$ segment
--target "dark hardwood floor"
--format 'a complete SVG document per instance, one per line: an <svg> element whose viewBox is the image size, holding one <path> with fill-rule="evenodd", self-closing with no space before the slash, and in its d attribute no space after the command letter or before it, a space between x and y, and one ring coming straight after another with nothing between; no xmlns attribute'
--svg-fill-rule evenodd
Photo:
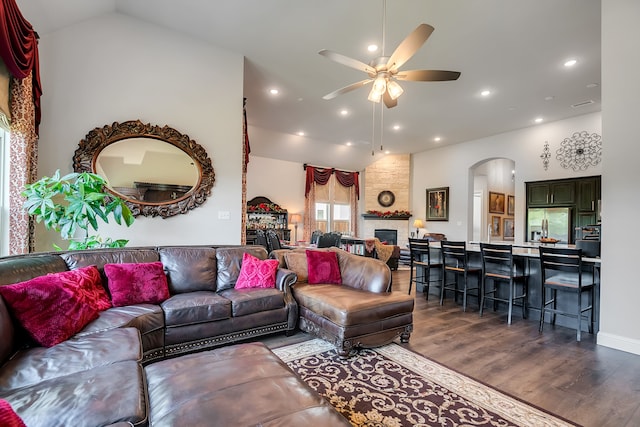
<svg viewBox="0 0 640 427"><path fill-rule="evenodd" d="M475 300L471 299L466 313L449 297L441 307L437 296L431 295L427 302L423 293L418 292L414 314L414 331L407 347L429 358L516 397L585 426L640 426L640 356L596 345L594 336L584 332L581 343L575 342L575 330L546 324L543 333L539 334L537 321L522 319L520 310L515 310L512 325L507 325L505 313L486 310L483 317L479 317ZM278 335L263 340L268 346L275 347L309 339L307 334L300 332L290 337ZM393 271L394 289L408 291L409 270Z"/></svg>

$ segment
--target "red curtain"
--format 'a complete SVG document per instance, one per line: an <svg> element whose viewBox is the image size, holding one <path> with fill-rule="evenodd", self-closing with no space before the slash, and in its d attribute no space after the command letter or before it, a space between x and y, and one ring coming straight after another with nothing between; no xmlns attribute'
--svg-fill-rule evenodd
<svg viewBox="0 0 640 427"><path fill-rule="evenodd" d="M338 181L342 186L347 187L355 186L356 197L359 199L359 172L349 172L337 170L333 168L320 168L307 165L304 165L306 172L305 193L305 197L307 197L311 189L312 182L316 182L320 185L326 185L332 174L335 174Z"/></svg>
<svg viewBox="0 0 640 427"><path fill-rule="evenodd" d="M251 150L250 147L248 132L247 124L246 103L246 97L243 100L243 127L244 139L243 144L244 142L244 154L243 171L246 172L247 170L247 166L249 162L249 155Z"/></svg>
<svg viewBox="0 0 640 427"><path fill-rule="evenodd" d="M10 73L16 78L23 79L30 75L32 76L33 94L33 100L35 107L35 129L37 134L41 118L40 99L42 92L40 81L38 54L38 36L28 21L22 15L15 0L0 0L2 4L0 11L0 55Z"/></svg>

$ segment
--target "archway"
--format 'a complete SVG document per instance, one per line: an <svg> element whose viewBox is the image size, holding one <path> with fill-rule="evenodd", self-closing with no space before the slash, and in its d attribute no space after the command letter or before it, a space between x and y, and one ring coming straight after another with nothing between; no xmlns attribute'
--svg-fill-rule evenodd
<svg viewBox="0 0 640 427"><path fill-rule="evenodd" d="M515 161L507 158L491 158L482 160L469 167L470 189L469 201L471 208L469 212L469 218L471 241L510 241L514 239L514 232L515 226L513 206L508 203L514 201L515 189Z"/></svg>

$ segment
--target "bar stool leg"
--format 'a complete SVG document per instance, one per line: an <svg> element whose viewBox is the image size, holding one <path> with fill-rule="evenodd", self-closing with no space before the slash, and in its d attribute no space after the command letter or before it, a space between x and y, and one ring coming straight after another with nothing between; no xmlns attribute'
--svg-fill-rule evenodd
<svg viewBox="0 0 640 427"><path fill-rule="evenodd" d="M509 282L509 292L508 313L508 324L511 325L512 319L513 302L514 290L514 283L512 279Z"/></svg>
<svg viewBox="0 0 640 427"><path fill-rule="evenodd" d="M542 303L541 303L539 328L539 332L542 332L543 330L544 321L546 304L546 290L543 284L541 295L541 299Z"/></svg>
<svg viewBox="0 0 640 427"><path fill-rule="evenodd" d="M581 340L581 334L582 314L582 292L578 291L578 315L577 336L577 341L580 342Z"/></svg>

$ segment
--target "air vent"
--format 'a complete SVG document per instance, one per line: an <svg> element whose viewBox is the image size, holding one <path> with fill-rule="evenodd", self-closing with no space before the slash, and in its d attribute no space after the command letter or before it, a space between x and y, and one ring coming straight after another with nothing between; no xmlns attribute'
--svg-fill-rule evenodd
<svg viewBox="0 0 640 427"><path fill-rule="evenodd" d="M594 104L594 101L592 100L589 100L585 101L577 103L571 105L572 108L577 108L589 105Z"/></svg>

